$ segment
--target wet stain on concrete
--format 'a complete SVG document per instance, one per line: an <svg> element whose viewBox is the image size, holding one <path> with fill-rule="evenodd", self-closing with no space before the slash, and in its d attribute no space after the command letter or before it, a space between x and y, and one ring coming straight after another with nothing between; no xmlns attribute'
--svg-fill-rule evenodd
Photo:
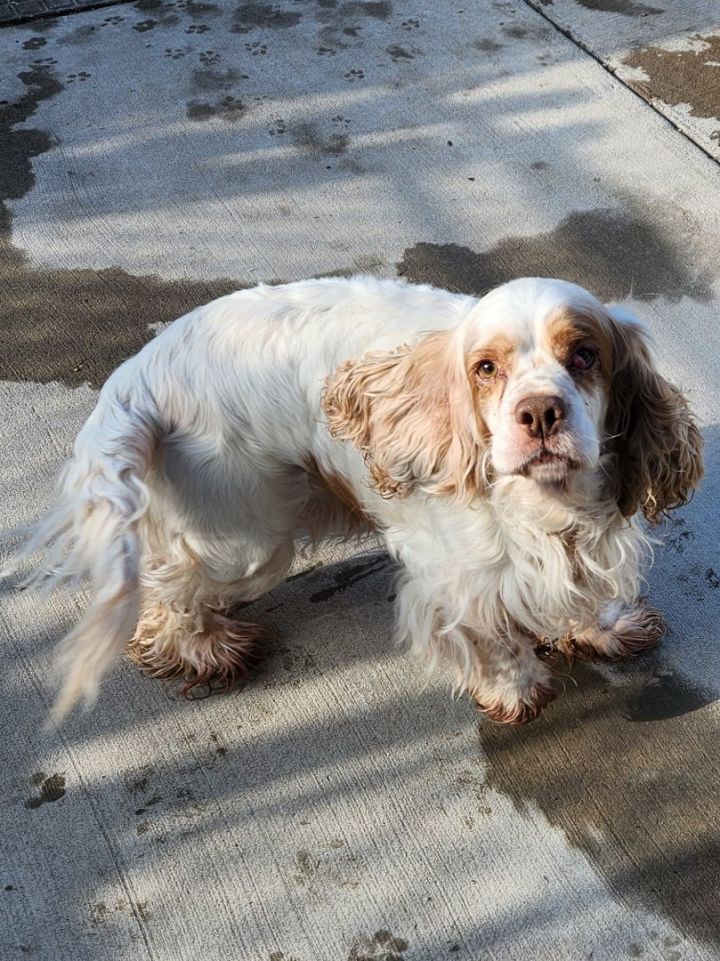
<svg viewBox="0 0 720 961"><path fill-rule="evenodd" d="M31 159L53 148L53 139L47 131L24 126L42 103L63 91L63 86L49 65L41 65L18 75L27 89L16 101L0 105L0 154L5 162L0 167L0 288L3 292L0 316L0 378L38 382L59 381L71 387L87 383L98 388L117 365L141 348L151 337L147 324L168 322L200 304L238 289L242 285L229 279L206 282L165 281L155 276L134 276L119 268L100 270L49 270L32 266L23 252L12 244L12 220L8 202L22 198L35 185Z"/></svg>
<svg viewBox="0 0 720 961"><path fill-rule="evenodd" d="M350 0L341 4L337 8L339 16L345 18L351 18L361 16L384 21L388 20L392 12L392 4L387 0Z"/></svg>
<svg viewBox="0 0 720 961"><path fill-rule="evenodd" d="M178 10L183 12L189 16L198 18L204 16L220 15L223 11L219 5L212 2L205 2L205 0L180 0L173 6Z"/></svg>
<svg viewBox="0 0 720 961"><path fill-rule="evenodd" d="M547 38L550 34L549 28L540 25L530 24L516 25L508 25L501 28L504 35L512 39L518 40L523 39L542 39Z"/></svg>
<svg viewBox="0 0 720 961"><path fill-rule="evenodd" d="M31 159L49 150L54 145L51 137L45 130L18 128L33 116L41 103L50 99L62 91L64 86L50 65L39 65L17 75L26 87L25 91L16 101L0 103L0 155L3 159L0 169L0 251L10 226L10 216L6 201L20 199L35 185Z"/></svg>
<svg viewBox="0 0 720 961"><path fill-rule="evenodd" d="M190 81L191 88L194 92L199 93L230 90L240 79L246 79L247 75L242 74L234 68L228 68L224 70L220 70L207 66L193 70Z"/></svg>
<svg viewBox="0 0 720 961"><path fill-rule="evenodd" d="M0 286L4 290L0 326L0 377L7 380L31 381L37 383L60 382L72 388L86 383L97 389L119 364L142 348L152 337L147 325L169 322L199 305L238 289L241 285L230 280L206 281L166 281L153 275L135 276L119 268L100 270L46 270L30 266L21 252L3 244L0 236Z"/></svg>
<svg viewBox="0 0 720 961"><path fill-rule="evenodd" d="M140 21L133 25L132 29L137 32L142 33L147 32L155 28L159 23L159 21L152 19L145 19L147 20Z"/></svg>
<svg viewBox="0 0 720 961"><path fill-rule="evenodd" d="M484 53L493 53L503 49L503 44L499 43L493 39L485 37L487 38L480 38L472 42L472 46L477 50Z"/></svg>
<svg viewBox="0 0 720 961"><path fill-rule="evenodd" d="M665 11L660 8L651 6L647 4L633 0L575 0L579 5L591 10L603 12L616 13L632 17L638 17L661 14Z"/></svg>
<svg viewBox="0 0 720 961"><path fill-rule="evenodd" d="M57 773L47 776L43 772L39 772L31 777L31 783L40 789L38 794L29 798L24 801L24 807L28 809L36 809L47 803L53 803L65 796L65 777L61 774Z"/></svg>
<svg viewBox="0 0 720 961"><path fill-rule="evenodd" d="M572 212L549 233L505 238L487 251L479 252L454 244L419 243L405 250L402 261L397 264L398 273L416 283L428 283L462 293L479 294L518 276L560 277L586 287L603 300L619 300L631 294L635 299L648 300L663 296L674 302L685 296L701 302L713 300L709 278L696 272L690 241L675 242L671 233L661 230L657 225L626 209L600 209Z"/></svg>
<svg viewBox="0 0 720 961"><path fill-rule="evenodd" d="M414 60L415 54L410 52L406 49L398 44L387 46L387 52L390 56L392 61L396 63L403 61Z"/></svg>
<svg viewBox="0 0 720 961"><path fill-rule="evenodd" d="M269 3L249 1L239 5L234 14L230 31L236 33L248 33L257 29L285 29L296 26L302 19L303 14L298 11L287 10Z"/></svg>
<svg viewBox="0 0 720 961"><path fill-rule="evenodd" d="M299 885L304 885L314 877L320 864L319 860L313 858L307 850L300 850L296 852L295 865L296 872L294 880Z"/></svg>
<svg viewBox="0 0 720 961"><path fill-rule="evenodd" d="M294 144L304 151L318 157L338 157L345 153L348 149L350 142L349 136L344 133L332 133L328 135L323 135L316 124L311 122L304 122L294 126L289 130Z"/></svg>
<svg viewBox="0 0 720 961"><path fill-rule="evenodd" d="M393 935L390 931L383 929L368 937L359 938L353 945L348 956L348 961L403 961L402 957L409 947L409 943L406 939Z"/></svg>
<svg viewBox="0 0 720 961"><path fill-rule="evenodd" d="M22 44L22 48L25 50L36 50L46 45L47 43L47 39L41 36L36 36L29 39Z"/></svg>
<svg viewBox="0 0 720 961"><path fill-rule="evenodd" d="M590 665L577 664L572 672L578 688L571 687L533 724L519 730L481 722L478 734L488 763L488 785L509 797L522 813L537 808L593 863L615 895L630 905L642 904L648 911L665 914L686 934L710 944L720 944L720 923L717 908L720 800L717 789L719 771L715 748L716 732L711 713L699 709L712 701L652 655L614 670L612 681Z"/></svg>
<svg viewBox="0 0 720 961"><path fill-rule="evenodd" d="M646 99L656 98L671 106L687 104L691 115L702 118L720 119L720 34L703 36L697 35L691 38L692 48L672 51L653 46L634 51L624 58L624 63L629 67L642 69L648 80L627 80L628 84ZM720 128L712 135L714 139L720 138Z"/></svg>
<svg viewBox="0 0 720 961"><path fill-rule="evenodd" d="M193 121L205 121L216 118L231 122L239 121L246 113L247 109L241 100L231 95L227 95L216 101L202 100L190 100L186 106L186 116Z"/></svg>
<svg viewBox="0 0 720 961"><path fill-rule="evenodd" d="M324 602L371 576L384 570L389 562L384 556L365 563L345 566L332 576L335 583L330 587L313 593L308 599L310 603Z"/></svg>

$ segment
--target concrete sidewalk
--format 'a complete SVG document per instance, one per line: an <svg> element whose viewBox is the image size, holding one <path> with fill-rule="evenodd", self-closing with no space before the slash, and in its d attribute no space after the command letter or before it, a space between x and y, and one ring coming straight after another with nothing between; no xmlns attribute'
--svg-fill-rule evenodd
<svg viewBox="0 0 720 961"><path fill-rule="evenodd" d="M649 23L646 46L667 46L659 13L599 9L601 0L494 0L433 4L407 0L319 0L231 3L227 0L141 0L0 30L0 266L1 529L30 520L50 500L52 478L109 372L163 324L193 305L240 285L362 270L476 292L522 273L565 276L612 300L626 299L656 332L664 370L686 389L705 429L708 476L698 497L668 525L647 592L668 617L670 633L658 652L626 666L576 668L565 695L528 729L506 730L484 722L391 645L393 570L381 552L300 558L296 576L255 606L277 639L257 681L232 695L189 703L123 662L113 673L93 714L73 717L59 733L42 732L52 694L50 652L87 599L63 592L48 601L9 591L0 608L2 678L0 766L0 957L66 961L439 961L443 959L715 961L720 955L718 732L720 575L718 485L720 180L711 129L667 118L612 72ZM673 24L711 36L711 18L693 23L700 3L673 3Z"/></svg>

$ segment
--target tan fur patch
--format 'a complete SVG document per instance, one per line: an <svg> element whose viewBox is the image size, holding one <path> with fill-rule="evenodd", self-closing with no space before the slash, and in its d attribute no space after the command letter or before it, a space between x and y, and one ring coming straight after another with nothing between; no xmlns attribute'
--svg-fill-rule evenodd
<svg viewBox="0 0 720 961"><path fill-rule="evenodd" d="M324 470L320 467L316 459L311 455L305 460L305 470L318 481L322 488L339 501L350 513L357 524L374 530L374 521L364 510L357 498L348 480L336 472Z"/></svg>
<svg viewBox="0 0 720 961"><path fill-rule="evenodd" d="M569 365L574 351L582 347L588 347L596 351L598 356L598 363L578 379L578 386L591 388L600 383L608 390L612 379L614 359L613 341L610 322L598 316L567 307L563 307L549 318L547 326L547 339L552 352L559 362L565 366Z"/></svg>
<svg viewBox="0 0 720 961"><path fill-rule="evenodd" d="M484 489L481 464L483 439L476 429L472 397L449 330L429 334L413 347L404 346L390 352L375 352L341 365L328 382L323 403L332 437L352 441L364 455L372 483L383 496L408 496L419 484L428 493L454 496L469 501Z"/></svg>

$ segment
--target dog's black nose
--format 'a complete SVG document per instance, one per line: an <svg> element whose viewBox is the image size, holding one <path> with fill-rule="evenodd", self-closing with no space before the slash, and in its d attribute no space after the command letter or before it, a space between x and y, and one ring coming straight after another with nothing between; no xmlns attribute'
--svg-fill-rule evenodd
<svg viewBox="0 0 720 961"><path fill-rule="evenodd" d="M566 418L566 408L563 400L556 396L533 396L522 399L517 405L515 411L515 418L517 423L523 425L531 436L535 438L543 439L552 435L558 431L561 423Z"/></svg>

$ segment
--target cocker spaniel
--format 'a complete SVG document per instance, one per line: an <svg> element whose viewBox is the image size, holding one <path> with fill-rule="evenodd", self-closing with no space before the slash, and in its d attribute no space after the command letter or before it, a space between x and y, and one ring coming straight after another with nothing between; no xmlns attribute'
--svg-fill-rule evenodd
<svg viewBox="0 0 720 961"><path fill-rule="evenodd" d="M187 683L229 683L245 673L265 634L261 626L244 621L238 608L266 593L287 575L298 538L348 537L368 529L379 533L401 568L396 631L435 669L445 670L491 719L513 723L529 722L559 692L555 676L536 650L540 640L586 656L618 658L653 646L664 631L662 617L638 598L649 541L634 516L641 511L650 522L686 501L702 475L701 436L681 393L656 371L648 328L624 310L606 307L578 285L550 279L516 279L479 298L364 276L257 287L224 297L177 320L109 377L60 477L58 503L37 527L23 554L45 547L49 582L90 575L95 593L89 612L61 645L63 683L54 713L61 718L81 696L91 702L112 659L129 641L131 658L152 676L183 676Z"/></svg>

